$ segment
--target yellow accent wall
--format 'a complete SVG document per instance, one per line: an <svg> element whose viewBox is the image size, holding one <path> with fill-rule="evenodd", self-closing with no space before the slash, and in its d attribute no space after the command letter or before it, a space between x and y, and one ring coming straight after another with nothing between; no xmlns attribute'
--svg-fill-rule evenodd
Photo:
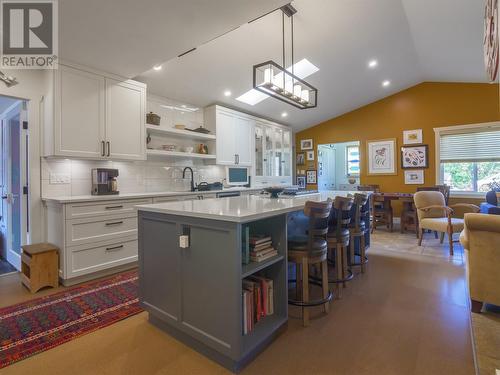
<svg viewBox="0 0 500 375"><path fill-rule="evenodd" d="M429 145L429 167L425 171L425 186L435 185L435 137L433 128L496 121L500 120L499 105L499 84L465 83L445 83L425 82L368 105L304 130L296 134L296 150L300 153L300 140L312 138L316 156L318 144L354 141L360 141L361 153L361 170L360 181L361 185L378 184L383 192L415 192L418 185L404 185L404 171L401 167L400 148L403 144L403 130L423 129L423 143ZM390 176L368 176L366 161L366 140L397 138L397 174ZM335 98L320 98L322 105L328 105L329 99L334 102ZM306 162L306 166L297 166L297 169L306 169L310 162ZM313 166L317 168L315 159Z"/></svg>

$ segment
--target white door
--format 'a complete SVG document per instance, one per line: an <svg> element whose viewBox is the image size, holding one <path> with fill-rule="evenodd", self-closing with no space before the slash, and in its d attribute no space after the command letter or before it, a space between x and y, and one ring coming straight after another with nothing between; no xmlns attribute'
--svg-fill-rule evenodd
<svg viewBox="0 0 500 375"><path fill-rule="evenodd" d="M131 160L146 160L145 129L145 88L128 83L106 78L106 156L116 159Z"/></svg>
<svg viewBox="0 0 500 375"><path fill-rule="evenodd" d="M235 140L236 140L235 123L235 118L230 114L220 111L216 112L216 163L224 165L235 165L237 156Z"/></svg>
<svg viewBox="0 0 500 375"><path fill-rule="evenodd" d="M235 152L237 156L237 164L243 166L252 166L252 152L254 149L254 124L251 120L246 118L236 117L234 125L235 129L235 139L234 143L236 146Z"/></svg>
<svg viewBox="0 0 500 375"><path fill-rule="evenodd" d="M318 149L318 190L322 191L335 190L336 168L335 149L328 146L319 146Z"/></svg>
<svg viewBox="0 0 500 375"><path fill-rule="evenodd" d="M20 257L22 245L27 243L29 215L28 206L28 169L27 165L28 155L28 130L23 128L23 123L27 124L27 112L24 103L20 101L17 105L10 110L2 121L2 139L1 204L1 214L0 229L2 233L2 255L11 264L19 270L21 264Z"/></svg>
<svg viewBox="0 0 500 375"><path fill-rule="evenodd" d="M56 107L55 114L55 155L68 156L91 158L104 158L104 127L105 115L104 78L94 74L61 65L55 75L56 79L55 86Z"/></svg>

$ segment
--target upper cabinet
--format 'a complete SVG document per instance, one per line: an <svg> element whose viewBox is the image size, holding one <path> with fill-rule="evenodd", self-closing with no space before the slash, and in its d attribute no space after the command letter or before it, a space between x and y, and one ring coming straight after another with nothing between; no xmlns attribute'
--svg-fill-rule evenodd
<svg viewBox="0 0 500 375"><path fill-rule="evenodd" d="M287 128L277 124L262 120L256 122L254 135L255 141L255 170L254 174L256 183L265 185L280 184L292 184L292 148L291 144L292 140L292 132Z"/></svg>
<svg viewBox="0 0 500 375"><path fill-rule="evenodd" d="M53 77L50 83L50 90L44 101L45 114L44 119L44 156L74 157L98 159L146 160L145 133L145 115L146 85L130 80L121 80L83 69L59 64L59 69L53 73Z"/></svg>
<svg viewBox="0 0 500 375"><path fill-rule="evenodd" d="M205 113L205 121L208 127L216 128L216 164L229 165L252 166L253 151L254 145L253 139L254 129L254 121L251 116L216 105L206 108Z"/></svg>
<svg viewBox="0 0 500 375"><path fill-rule="evenodd" d="M139 160L145 159L145 93L145 89L130 83L106 78L106 137L109 156L114 159Z"/></svg>

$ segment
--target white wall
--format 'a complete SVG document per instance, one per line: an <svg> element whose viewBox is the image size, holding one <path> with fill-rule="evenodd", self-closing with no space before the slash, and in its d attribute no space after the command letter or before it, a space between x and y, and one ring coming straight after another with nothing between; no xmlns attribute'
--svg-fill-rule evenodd
<svg viewBox="0 0 500 375"><path fill-rule="evenodd" d="M41 189L40 168L40 148L41 124L40 117L42 112L43 98L46 94L47 85L45 80L47 76L48 72L43 70L4 70L6 74L16 77L19 83L9 88L0 81L0 95L4 95L27 100L28 102L28 111L29 133L30 140L29 151L30 189L30 242L39 242L43 240L44 236L44 230L40 196Z"/></svg>
<svg viewBox="0 0 500 375"><path fill-rule="evenodd" d="M202 161L196 161L185 159L154 160L131 162L103 161L93 161L62 159L42 159L42 196L46 197L87 195L91 194L91 168L115 168L119 170L118 189L121 193L136 193L171 191L184 191L189 190L189 178L182 180L182 171L184 167L189 166L193 169L196 184L202 181L209 182L221 182L225 175L225 170L222 166L210 165L204 165ZM67 174L70 179L69 183L61 184L50 183L50 174Z"/></svg>

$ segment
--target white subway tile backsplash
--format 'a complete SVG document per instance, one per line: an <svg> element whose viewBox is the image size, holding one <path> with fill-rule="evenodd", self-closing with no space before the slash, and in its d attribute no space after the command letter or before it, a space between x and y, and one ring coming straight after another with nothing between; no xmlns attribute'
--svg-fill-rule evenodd
<svg viewBox="0 0 500 375"><path fill-rule="evenodd" d="M43 158L41 162L42 174L42 196L47 197L55 196L86 195L91 194L91 168L114 168L119 170L118 185L118 190L123 193L173 191L184 191L189 190L191 177L188 172L186 179L182 179L182 171L187 165L193 169L195 184L202 181L211 182L221 181L225 176L225 167L214 165L204 165L203 161L188 159L175 159L164 161L154 160L131 162L101 161L47 159ZM69 174L71 178L69 184L50 185L50 173L58 173Z"/></svg>

